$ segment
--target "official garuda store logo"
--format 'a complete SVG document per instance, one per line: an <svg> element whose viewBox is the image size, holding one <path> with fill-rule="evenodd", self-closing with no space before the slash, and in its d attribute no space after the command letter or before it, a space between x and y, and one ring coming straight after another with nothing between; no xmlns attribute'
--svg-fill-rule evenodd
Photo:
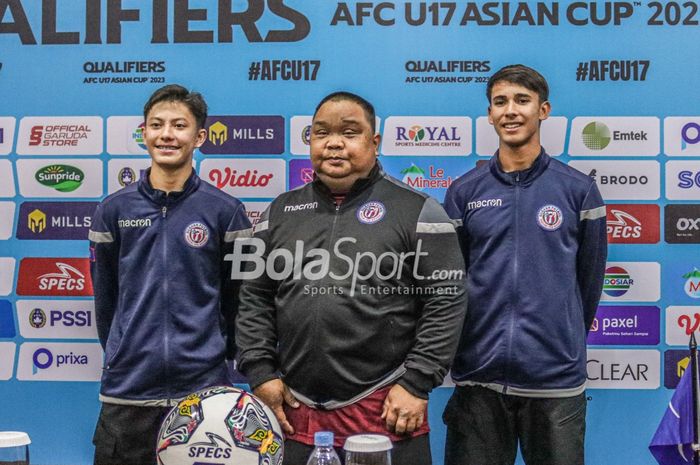
<svg viewBox="0 0 700 465"><path fill-rule="evenodd" d="M228 127L219 121L217 121L209 127L208 132L208 138L210 142L214 145L222 145L227 141L228 137Z"/></svg>
<svg viewBox="0 0 700 465"><path fill-rule="evenodd" d="M634 282L627 271L623 268L618 266L614 266L608 268L605 270L603 292L609 296L614 297L619 297L627 293Z"/></svg>
<svg viewBox="0 0 700 465"><path fill-rule="evenodd" d="M587 148L591 150L602 150L607 147L611 140L611 136L609 128L605 124L593 121L585 126L582 132L582 141Z"/></svg>
<svg viewBox="0 0 700 465"><path fill-rule="evenodd" d="M84 173L79 169L70 165L52 165L41 168L37 171L34 178L41 184L61 192L70 192L74 191L80 187L85 178Z"/></svg>

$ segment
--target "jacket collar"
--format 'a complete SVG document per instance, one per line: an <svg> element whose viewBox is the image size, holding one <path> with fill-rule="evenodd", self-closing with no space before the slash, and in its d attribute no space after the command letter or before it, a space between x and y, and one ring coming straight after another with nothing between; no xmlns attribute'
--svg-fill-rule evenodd
<svg viewBox="0 0 700 465"><path fill-rule="evenodd" d="M145 170L138 182L138 188L141 193L157 204L162 205L166 203L172 204L186 197L193 192L198 189L200 183L200 179L193 168L181 191L174 191L167 193L161 190L156 189L151 186L149 176L150 178L151 167Z"/></svg>
<svg viewBox="0 0 700 465"><path fill-rule="evenodd" d="M540 152L530 167L524 170L512 172L504 172L500 164L498 156L499 152L498 150L489 162L489 168L492 174L503 183L511 185L517 184L524 185L529 185L543 173L547 168L551 159L542 147Z"/></svg>

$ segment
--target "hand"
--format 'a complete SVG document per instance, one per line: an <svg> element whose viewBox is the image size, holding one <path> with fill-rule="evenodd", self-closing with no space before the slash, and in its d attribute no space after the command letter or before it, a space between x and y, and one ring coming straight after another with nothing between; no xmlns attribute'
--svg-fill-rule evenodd
<svg viewBox="0 0 700 465"><path fill-rule="evenodd" d="M428 401L415 396L410 393L400 385L396 384L390 390L384 401L382 414L381 418L386 421L387 428L390 432L398 434L407 434L415 431L422 426L425 419L425 415Z"/></svg>
<svg viewBox="0 0 700 465"><path fill-rule="evenodd" d="M272 410L284 432L290 435L294 434L294 429L287 419L283 409L283 404L285 403L293 408L299 408L299 403L281 379L273 379L262 384L253 390L253 394L261 400Z"/></svg>

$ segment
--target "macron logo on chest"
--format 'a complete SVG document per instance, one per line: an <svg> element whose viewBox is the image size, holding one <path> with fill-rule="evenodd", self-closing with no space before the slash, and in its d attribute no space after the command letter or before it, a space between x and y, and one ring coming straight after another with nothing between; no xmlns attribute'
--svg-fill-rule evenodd
<svg viewBox="0 0 700 465"><path fill-rule="evenodd" d="M136 218L132 219L119 219L118 224L119 228L139 228L150 227L152 223L150 218Z"/></svg>
<svg viewBox="0 0 700 465"><path fill-rule="evenodd" d="M470 201L467 204L467 211L471 210L488 207L501 207L503 202L499 197L495 199L485 199Z"/></svg>

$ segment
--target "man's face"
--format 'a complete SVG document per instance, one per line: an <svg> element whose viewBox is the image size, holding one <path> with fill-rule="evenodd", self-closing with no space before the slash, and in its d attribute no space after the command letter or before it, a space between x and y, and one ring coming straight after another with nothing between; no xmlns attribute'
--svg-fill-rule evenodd
<svg viewBox="0 0 700 465"><path fill-rule="evenodd" d="M194 149L200 147L206 139L206 130L197 128L195 118L187 106L181 102L172 102L164 101L154 105L148 113L143 133L145 142L153 164L167 170L179 169L187 165L191 165Z"/></svg>
<svg viewBox="0 0 700 465"><path fill-rule="evenodd" d="M493 85L490 104L488 110L488 120L494 127L499 137L499 143L515 149L529 145L535 146L539 150L540 141L539 132L539 123L548 117L551 109L549 102L541 102L537 93L517 84L504 81L498 81Z"/></svg>
<svg viewBox="0 0 700 465"><path fill-rule="evenodd" d="M374 134L361 106L354 102L347 100L340 101L328 101L321 106L316 114L312 123L310 147L312 165L319 179L333 191L338 192L347 192L356 180L367 176L376 162L380 138L379 134Z"/></svg>

